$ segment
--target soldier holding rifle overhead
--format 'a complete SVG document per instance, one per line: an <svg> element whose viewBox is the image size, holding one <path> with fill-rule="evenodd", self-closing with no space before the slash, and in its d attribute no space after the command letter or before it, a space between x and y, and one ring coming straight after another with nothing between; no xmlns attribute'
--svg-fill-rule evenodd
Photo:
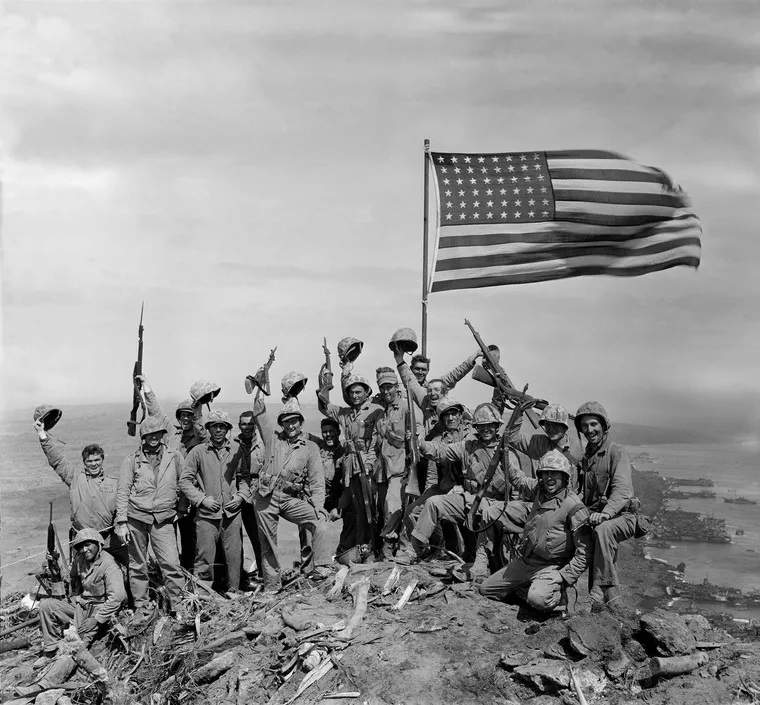
<svg viewBox="0 0 760 705"><path fill-rule="evenodd" d="M363 346L362 341L349 337L338 342L338 355L341 368L341 390L347 406L341 407L330 402L330 391L332 387L332 374L325 364L320 372L320 387L317 392L318 406L321 413L339 423L345 451L342 460L345 484L350 488L358 508L356 515L356 528L353 539L356 543L351 547L351 560L360 560L366 550L362 547L372 543L377 522L376 505L376 492L373 481L377 443L376 420L382 413L383 409L371 400L372 389L366 378L353 372L353 363L359 355Z"/></svg>

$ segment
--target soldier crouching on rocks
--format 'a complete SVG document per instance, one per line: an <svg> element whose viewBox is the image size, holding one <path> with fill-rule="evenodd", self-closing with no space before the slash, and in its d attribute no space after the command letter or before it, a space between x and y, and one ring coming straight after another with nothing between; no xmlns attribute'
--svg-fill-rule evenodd
<svg viewBox="0 0 760 705"><path fill-rule="evenodd" d="M275 432L268 446L263 466L260 471L254 501L262 550L264 590L274 591L280 588L280 565L277 553L277 531L280 516L305 530L305 543L302 549L301 571L306 574L314 572L319 575L330 571L324 567L330 563L330 557L326 555L324 535L327 513L324 508L325 494L324 474L318 448L303 432L304 417L295 397L286 401L277 418L281 431Z"/></svg>
<svg viewBox="0 0 760 705"><path fill-rule="evenodd" d="M587 555L590 545L589 512L580 499L569 487L571 467L565 455L559 450L551 450L540 459L536 479L526 477L515 463L509 466L509 481L520 490L522 495L533 502L518 545L518 557L486 579L479 587L480 594L492 599L503 599L516 592L526 599L528 605L539 611L550 611L560 604L566 587L574 585L587 566Z"/></svg>
<svg viewBox="0 0 760 705"><path fill-rule="evenodd" d="M611 602L619 598L619 582L616 567L617 552L619 543L632 537L636 534L638 502L633 493L631 463L625 450L621 445L612 442L609 436L610 424L608 413L600 403L592 401L581 405L575 416L575 426L585 436L587 443L584 456L579 464L578 479L579 490L584 503L591 513L589 521L593 529L593 557L589 574L590 596L594 603Z"/></svg>
<svg viewBox="0 0 760 705"><path fill-rule="evenodd" d="M141 447L125 458L122 464L118 489L115 533L129 546L129 583L136 610L147 607L149 586L147 558L149 542L159 566L169 594L172 610L176 610L183 596L184 579L181 573L174 523L176 512L181 464L179 454L165 446L164 439L167 432L165 425L155 417L147 417L140 426Z"/></svg>
<svg viewBox="0 0 760 705"><path fill-rule="evenodd" d="M208 414L205 425L209 435L209 441L193 448L185 460L180 479L180 488L182 492L196 509L196 536L195 575L204 580L213 581L217 542L221 540L228 580L229 592L238 592L240 584L242 560L242 528L241 511L245 502L251 499L250 475L242 470L238 462L239 458L233 453L228 435L233 427L226 412L215 409Z"/></svg>
<svg viewBox="0 0 760 705"><path fill-rule="evenodd" d="M103 538L96 529L85 528L78 531L71 544L77 554L72 566L73 605L63 600L51 598L40 601L39 610L40 623L43 639L43 651L48 654L55 651L63 629L73 622L81 640L88 646L106 632L111 618L118 612L126 598L122 572L112 556L103 550Z"/></svg>

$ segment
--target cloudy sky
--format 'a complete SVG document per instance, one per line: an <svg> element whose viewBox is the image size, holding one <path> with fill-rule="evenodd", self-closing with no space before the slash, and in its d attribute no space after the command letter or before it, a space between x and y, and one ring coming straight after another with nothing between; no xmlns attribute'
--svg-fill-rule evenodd
<svg viewBox="0 0 760 705"><path fill-rule="evenodd" d="M701 421L726 432L756 434L760 423L759 242L753 217L760 186L758 116L760 89L758 13L755 0L644 2L391 2L58 2L0 2L0 138L2 142L2 404L9 410L47 402L129 401L137 313L146 301L146 370L163 398L179 399L195 377L212 377L224 387L220 401L244 399L242 380L278 345L275 378L295 367L317 376L321 338L360 337L368 344L359 365L368 373L389 360L386 339L401 324L419 328L423 138L442 151L496 151L588 147L612 149L666 170L687 190L704 222L703 263L699 271L679 269L628 280L596 276L542 284L442 293L431 296L429 347L435 372L449 367L474 349L462 319L468 315L487 338L502 344L504 361L516 383L571 406L598 397L621 420L682 426ZM483 395L476 382L466 382L456 393L470 403Z"/></svg>

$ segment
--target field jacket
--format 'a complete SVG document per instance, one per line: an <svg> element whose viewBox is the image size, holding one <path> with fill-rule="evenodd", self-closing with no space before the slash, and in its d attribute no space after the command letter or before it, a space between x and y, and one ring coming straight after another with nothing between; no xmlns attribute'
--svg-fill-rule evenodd
<svg viewBox="0 0 760 705"><path fill-rule="evenodd" d="M594 449L587 447L578 469L578 480L579 492L585 505L593 512L604 512L612 518L628 510L634 497L631 465L626 451L622 446L611 441L608 435L606 435L598 448Z"/></svg>
<svg viewBox="0 0 760 705"><path fill-rule="evenodd" d="M368 399L357 409L350 407L341 407L325 401L318 396L319 409L324 415L337 421L340 427L345 449L345 456L343 460L343 465L346 475L346 481L350 481L350 477L360 472L362 463L367 476L373 474L377 458L377 450L378 440L376 428L376 420L383 412L382 408Z"/></svg>
<svg viewBox="0 0 760 705"><path fill-rule="evenodd" d="M495 452L500 449L499 437L496 437L492 442L486 445L476 438L469 438L456 442L448 444L441 441L423 441L419 442L420 452L438 462L447 461L452 463L451 468L455 484L462 486L467 493L476 494L482 485ZM506 472L500 460L494 475L484 495L486 497L496 499L503 499L506 485Z"/></svg>
<svg viewBox="0 0 760 705"><path fill-rule="evenodd" d="M377 438L375 473L375 479L379 482L386 482L392 478L405 475L408 468L406 433L409 415L408 405L405 399L398 393L395 400L383 408L382 413L377 415L375 423ZM421 414L413 408L415 432L418 436L422 433L423 424Z"/></svg>
<svg viewBox="0 0 760 705"><path fill-rule="evenodd" d="M325 485L325 498L324 507L328 511L339 507L340 498L347 485L344 480L343 460L344 456L344 448L339 442L335 448L328 448L323 439L310 434L309 439L317 445L322 463Z"/></svg>
<svg viewBox="0 0 760 705"><path fill-rule="evenodd" d="M233 451L230 440L225 439L224 444L217 450L210 441L194 447L185 459L180 478L180 489L193 506L197 507L197 517L208 519L220 519L224 516L233 517L241 511L242 505L234 510L225 509L225 505L238 496L244 502L251 502L251 475L242 474L241 462L245 459L240 452L240 445ZM217 500L221 506L219 510L213 511L201 504L206 497L211 497Z"/></svg>
<svg viewBox="0 0 760 705"><path fill-rule="evenodd" d="M234 444L231 465L235 473L238 492L244 497L246 502L250 504L253 500L252 488L257 480L265 458L265 447L257 429L249 442L239 435L232 440Z"/></svg>
<svg viewBox="0 0 760 705"><path fill-rule="evenodd" d="M427 465L426 490L437 485L440 491L445 493L452 489L456 484L461 484L460 461L443 458L436 461L429 461ZM471 435L471 428L463 422L457 430L448 430L437 424L430 433L426 440L447 445L460 442Z"/></svg>
<svg viewBox="0 0 760 705"><path fill-rule="evenodd" d="M80 597L82 601L92 606L91 616L100 624L106 624L111 617L115 615L127 598L122 571L112 556L101 548L95 559L88 568L81 558L75 559L72 566L72 585L76 585L75 593Z"/></svg>
<svg viewBox="0 0 760 705"><path fill-rule="evenodd" d="M57 442L48 437L39 442L50 465L69 489L72 528L77 531L83 528L93 528L99 531L103 531L112 527L116 510L118 479L106 476L102 472L96 476L89 475L83 466L76 468L66 459Z"/></svg>
<svg viewBox="0 0 760 705"><path fill-rule="evenodd" d="M309 501L317 511L323 510L325 502L325 481L322 463L317 445L306 437L303 433L295 439L287 439L283 433L275 431L267 448L267 456L263 467L259 475L257 492L262 497L267 497L277 492Z"/></svg>
<svg viewBox="0 0 760 705"><path fill-rule="evenodd" d="M122 464L117 494L116 515L116 522L125 522L130 518L153 525L154 521L159 523L173 519L176 513L179 491L178 483L181 470L181 460L178 452L163 446L159 463L154 471L151 461L140 448L125 458Z"/></svg>

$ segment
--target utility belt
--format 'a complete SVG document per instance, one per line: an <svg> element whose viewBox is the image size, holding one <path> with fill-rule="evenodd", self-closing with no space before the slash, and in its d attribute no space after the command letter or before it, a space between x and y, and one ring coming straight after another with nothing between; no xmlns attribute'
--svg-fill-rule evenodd
<svg viewBox="0 0 760 705"><path fill-rule="evenodd" d="M300 499L309 499L310 494L302 483L284 482L279 489L285 494Z"/></svg>

